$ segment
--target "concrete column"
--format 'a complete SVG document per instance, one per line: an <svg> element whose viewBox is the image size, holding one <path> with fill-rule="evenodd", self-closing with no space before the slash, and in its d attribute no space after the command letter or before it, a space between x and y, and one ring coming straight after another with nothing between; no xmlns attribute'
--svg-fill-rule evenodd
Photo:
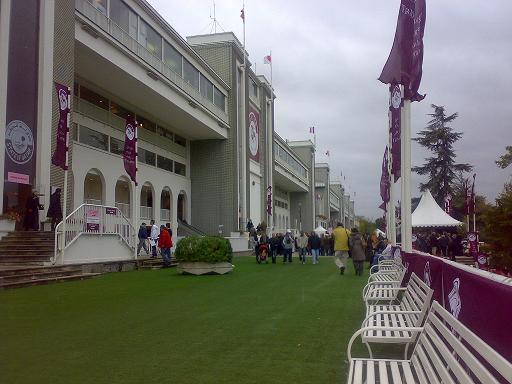
<svg viewBox="0 0 512 384"><path fill-rule="evenodd" d="M10 16L11 0L2 0L0 3L0 79L0 165L1 163L0 172L1 177L0 186L0 196L3 196L4 183L5 177L4 178L5 138L6 110L7 96L7 85L9 38L9 20ZM3 204L0 204L0 212L3 212Z"/></svg>
<svg viewBox="0 0 512 384"><path fill-rule="evenodd" d="M37 138L38 144L36 174L36 186L41 194L44 194L44 198L45 214L49 206L50 192L51 143L52 123L52 99L54 91L53 82L53 58L54 36L54 0L48 0L40 2L40 22L39 45L39 70L38 117L38 133Z"/></svg>

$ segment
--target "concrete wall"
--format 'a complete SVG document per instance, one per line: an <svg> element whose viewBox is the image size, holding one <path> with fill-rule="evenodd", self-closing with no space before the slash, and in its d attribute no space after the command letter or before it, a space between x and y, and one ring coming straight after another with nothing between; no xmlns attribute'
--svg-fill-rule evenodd
<svg viewBox="0 0 512 384"><path fill-rule="evenodd" d="M94 235L81 235L78 239L67 248L65 253L64 260L56 260L60 264L94 263L99 262L129 260L134 258L134 253L121 239L118 235L104 235L100 236ZM91 250L99 250L96 252L91 252Z"/></svg>

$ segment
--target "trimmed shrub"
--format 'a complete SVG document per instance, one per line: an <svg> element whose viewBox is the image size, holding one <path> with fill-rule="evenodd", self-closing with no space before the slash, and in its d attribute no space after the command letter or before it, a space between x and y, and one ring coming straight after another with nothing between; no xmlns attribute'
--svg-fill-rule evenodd
<svg viewBox="0 0 512 384"><path fill-rule="evenodd" d="M225 238L217 236L206 236L202 237L190 236L182 239L177 243L175 254L176 259L181 262L203 262L208 263L231 262L233 254L230 242Z"/></svg>

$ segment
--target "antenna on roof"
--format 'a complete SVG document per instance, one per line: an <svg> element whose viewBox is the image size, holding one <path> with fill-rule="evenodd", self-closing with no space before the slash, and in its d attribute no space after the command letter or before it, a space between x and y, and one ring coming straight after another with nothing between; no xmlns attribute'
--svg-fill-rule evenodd
<svg viewBox="0 0 512 384"><path fill-rule="evenodd" d="M224 33L225 31L222 27L218 21L216 17L216 7L215 0L212 1L213 5L213 16L212 18L211 11L211 7L210 10L210 18L212 21L211 26L210 33L217 33L217 25Z"/></svg>

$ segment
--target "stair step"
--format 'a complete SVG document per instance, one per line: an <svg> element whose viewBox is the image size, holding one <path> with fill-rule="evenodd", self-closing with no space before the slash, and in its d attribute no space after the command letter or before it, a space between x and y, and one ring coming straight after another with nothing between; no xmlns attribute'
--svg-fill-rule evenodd
<svg viewBox="0 0 512 384"><path fill-rule="evenodd" d="M82 274L82 269L69 269L67 270L49 270L38 272L29 273L21 274L14 274L6 276L0 276L0 284L8 282L22 281L31 280L37 280L45 278L56 277L62 277L80 274Z"/></svg>
<svg viewBox="0 0 512 384"><path fill-rule="evenodd" d="M40 279L33 279L21 281L5 283L0 283L0 289L17 288L35 285L41 285L50 283L55 282L59 282L89 279L102 274L99 273L84 273L70 276L56 277L52 277Z"/></svg>
<svg viewBox="0 0 512 384"><path fill-rule="evenodd" d="M47 256L41 255L43 256L25 255L18 255L16 256L1 256L0 259L0 263L22 263L43 262L47 262L51 260L51 256Z"/></svg>
<svg viewBox="0 0 512 384"><path fill-rule="evenodd" d="M35 274L54 271L63 272L71 270L77 270L77 268L70 266L48 266L26 265L21 266L18 264L8 265L4 264L6 265L0 266L0 278L2 277L16 275L20 275Z"/></svg>

